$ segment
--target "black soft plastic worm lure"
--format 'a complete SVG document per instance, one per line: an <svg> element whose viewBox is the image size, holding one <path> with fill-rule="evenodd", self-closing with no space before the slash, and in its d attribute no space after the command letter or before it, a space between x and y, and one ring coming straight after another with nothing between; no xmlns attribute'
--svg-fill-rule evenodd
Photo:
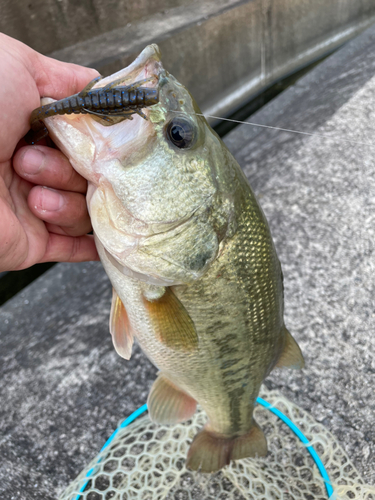
<svg viewBox="0 0 375 500"><path fill-rule="evenodd" d="M26 134L25 139L29 144L34 144L44 138L48 135L48 131L42 120L48 117L67 114L91 114L98 119L105 125L112 125L126 119L132 119L132 115L136 113L146 120L147 118L142 109L158 103L159 97L157 88L142 87L143 84L156 78L152 77L131 84L126 86L119 86L129 78L117 80L101 88L91 89L103 76L99 76L93 80L80 92L71 96L37 108L32 113L30 119L30 124L31 130Z"/></svg>

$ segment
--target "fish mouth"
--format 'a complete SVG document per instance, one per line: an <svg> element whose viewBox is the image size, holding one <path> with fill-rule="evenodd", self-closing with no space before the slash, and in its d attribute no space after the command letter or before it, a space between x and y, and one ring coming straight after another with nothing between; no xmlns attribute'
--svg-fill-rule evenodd
<svg viewBox="0 0 375 500"><path fill-rule="evenodd" d="M123 79L129 79L129 82L134 82L142 79L146 79L153 76L158 80L162 71L164 71L161 62L161 54L159 48L156 44L151 44L144 49L139 55L130 65L111 75L100 80L93 88L100 88L109 84L116 80ZM146 83L145 86L149 86Z"/></svg>
<svg viewBox="0 0 375 500"><path fill-rule="evenodd" d="M154 236L165 234L177 229L184 224L189 223L200 211L208 208L211 204L214 194L205 197L203 201L182 216L175 219L162 221L158 220L148 220L135 216L124 204L116 193L111 182L102 176L99 186L89 182L87 194L87 203L90 215L93 220L95 230L95 219L106 221L106 225L110 226L112 230L122 234L125 239L140 240L145 240ZM103 215L98 216L98 206ZM121 213L121 219L117 216ZM96 230L97 234L101 232Z"/></svg>
<svg viewBox="0 0 375 500"><path fill-rule="evenodd" d="M152 135L152 124L137 114L133 114L131 119L127 119L111 126L106 126L93 119L94 115L86 114L66 114L46 118L45 122L52 138L59 148L70 160L76 170L89 181L97 185L101 177L99 168L93 167L94 163L109 160L126 155L132 148L132 142L138 138ZM127 67L112 75L99 80L92 89L101 88L117 80L124 80L120 85L129 86L133 83L145 80L141 87L159 90L159 77L163 70L159 48L155 43L146 47L136 59ZM44 98L40 101L44 105L56 101L50 98ZM152 107L145 106L142 110L147 117Z"/></svg>
<svg viewBox="0 0 375 500"><path fill-rule="evenodd" d="M135 271L121 262L115 257L104 247L105 256L112 265L123 275L146 283L155 285L160 286L170 286L178 284L175 280L153 276Z"/></svg>
<svg viewBox="0 0 375 500"><path fill-rule="evenodd" d="M111 250L105 242L101 240L97 232L95 234L103 247L107 258L114 267L122 274L128 277L159 286L170 286L180 284L184 284L186 280L182 281L151 273L147 274L142 273L128 264L127 259L131 254L141 252L153 257L157 257L150 248L143 248L142 243L149 242L152 237L158 238L160 235L165 234L166 238L174 232L183 226L189 224L202 208L207 209L214 195L210 195L197 207L185 217L173 222L166 223L156 223L153 228L153 233L146 236L131 234L122 230L118 230L128 239L133 239L133 243L123 250L121 253ZM164 255L163 257L159 256L158 258L167 262L177 268L186 270L175 260ZM197 279L203 273L199 273L189 270L191 280ZM111 225L115 228L114 220L110 220Z"/></svg>
<svg viewBox="0 0 375 500"><path fill-rule="evenodd" d="M127 230L127 228L119 228L108 210L109 205L108 203L104 204L108 219L110 225L125 236L137 239L147 239L157 235L166 234L166 235L172 231L191 221L198 213L202 208L207 209L215 194L212 194L207 197L195 208L179 219L161 222L157 221L145 221L135 217L129 210L122 206L122 212L127 214L130 227L133 226L133 230Z"/></svg>

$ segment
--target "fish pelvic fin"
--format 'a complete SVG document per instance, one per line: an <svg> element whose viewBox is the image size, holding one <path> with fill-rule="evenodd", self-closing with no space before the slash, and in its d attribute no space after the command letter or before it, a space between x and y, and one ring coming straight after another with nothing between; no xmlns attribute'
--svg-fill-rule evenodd
<svg viewBox="0 0 375 500"><path fill-rule="evenodd" d="M159 374L153 385L149 394L147 404L150 418L153 422L161 424L174 424L185 421L192 417L195 413L197 404L196 401L168 379L165 375Z"/></svg>
<svg viewBox="0 0 375 500"><path fill-rule="evenodd" d="M113 288L112 302L110 316L110 331L115 349L120 356L128 360L131 358L132 348L134 342L134 338L125 306L124 306L115 289Z"/></svg>
<svg viewBox="0 0 375 500"><path fill-rule="evenodd" d="M305 364L303 356L300 348L295 340L285 326L284 327L285 341L283 350L275 366L280 368L285 367L295 369L300 369L304 368Z"/></svg>
<svg viewBox="0 0 375 500"><path fill-rule="evenodd" d="M210 431L205 428L196 435L190 447L187 458L186 467L190 469L206 473L211 473L219 470L230 463L231 460L238 460L243 458L265 456L267 453L267 443L263 432L253 419L253 425L250 431L243 435L232 437L227 437Z"/></svg>
<svg viewBox="0 0 375 500"><path fill-rule="evenodd" d="M174 350L189 352L196 350L198 346L198 338L194 323L184 306L169 287L166 287L165 292L161 297L155 300L150 300L144 297L144 304L149 315L152 326L159 341L166 346Z"/></svg>

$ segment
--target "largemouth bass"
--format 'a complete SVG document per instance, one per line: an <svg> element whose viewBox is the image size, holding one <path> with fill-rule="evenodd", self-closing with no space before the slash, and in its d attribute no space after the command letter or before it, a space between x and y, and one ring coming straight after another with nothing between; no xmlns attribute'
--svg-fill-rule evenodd
<svg viewBox="0 0 375 500"><path fill-rule="evenodd" d="M266 219L242 171L224 144L207 123L188 90L163 68L157 46L151 45L126 69L97 83L94 88L104 87L113 80L146 81L146 87L158 88L158 104L142 109L148 120L136 115L109 126L99 116L69 115L47 118L45 122L53 139L70 160L75 169L89 181L87 200L100 258L113 286L113 296L110 327L116 351L126 359L130 358L134 337L160 372L150 391L148 402L150 417L154 422L171 424L190 419L199 403L209 417L206 426L194 438L187 457L187 467L211 473L237 459L265 455L267 451L266 438L252 416L261 383L274 367L303 368L303 358L298 346L284 325L282 272Z"/></svg>

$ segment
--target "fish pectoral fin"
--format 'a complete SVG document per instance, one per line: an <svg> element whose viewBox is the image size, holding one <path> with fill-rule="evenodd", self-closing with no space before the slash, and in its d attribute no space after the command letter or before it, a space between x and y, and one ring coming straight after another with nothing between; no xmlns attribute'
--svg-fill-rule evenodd
<svg viewBox="0 0 375 500"><path fill-rule="evenodd" d="M302 369L305 365L304 359L300 348L297 343L288 330L284 326L285 337L285 341L283 350L275 366L280 368L285 367L295 369Z"/></svg>
<svg viewBox="0 0 375 500"><path fill-rule="evenodd" d="M134 338L127 313L125 308L115 289L113 289L112 303L110 315L110 331L115 349L120 356L128 360L131 358L132 348L134 342Z"/></svg>
<svg viewBox="0 0 375 500"><path fill-rule="evenodd" d="M153 422L161 424L174 424L185 421L192 417L195 413L197 404L195 400L170 381L165 375L160 374L153 384L149 394L147 403L150 417Z"/></svg>
<svg viewBox="0 0 375 500"><path fill-rule="evenodd" d="M194 323L183 305L169 287L166 287L165 293L159 298L155 300L149 300L145 297L142 297L147 311L154 331L157 338L162 344L174 350L190 352L197 349L198 345L198 338Z"/></svg>
<svg viewBox="0 0 375 500"><path fill-rule="evenodd" d="M267 443L263 432L253 419L253 424L249 432L243 435L231 437L222 436L205 428L195 436L188 452L186 467L192 470L198 470L205 473L211 473L219 470L224 466L229 464L231 460L236 460L249 457L264 456L267 454Z"/></svg>

